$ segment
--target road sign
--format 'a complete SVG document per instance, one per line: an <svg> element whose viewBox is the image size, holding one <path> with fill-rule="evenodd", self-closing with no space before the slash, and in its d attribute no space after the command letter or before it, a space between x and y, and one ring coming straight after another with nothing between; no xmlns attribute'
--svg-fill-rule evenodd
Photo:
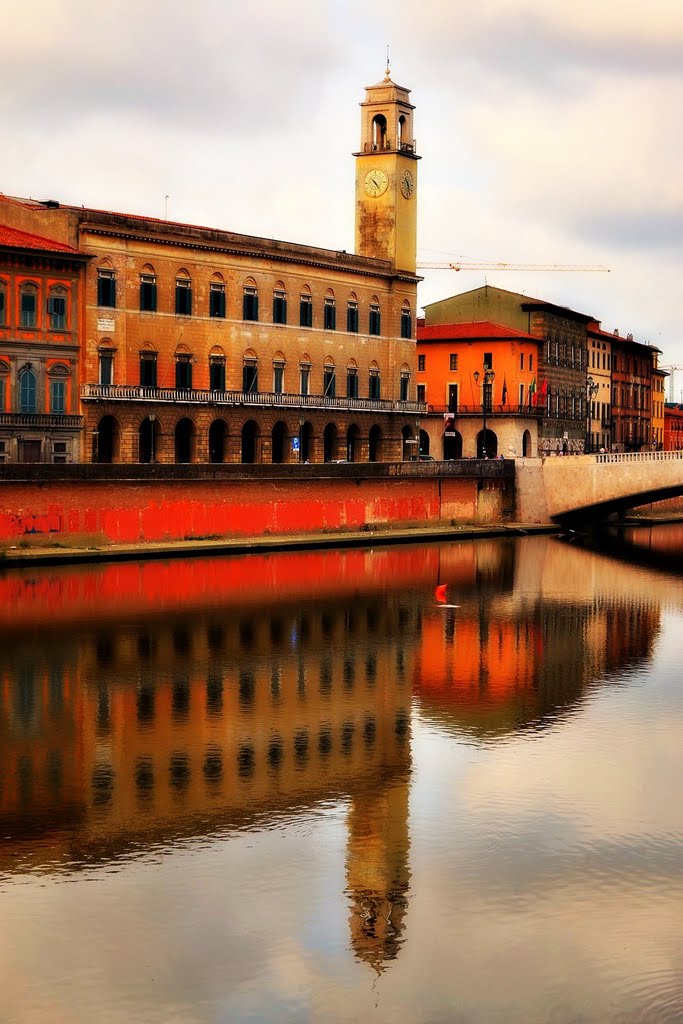
<svg viewBox="0 0 683 1024"><path fill-rule="evenodd" d="M299 437L292 437L292 452L299 452L300 448L300 441Z"/></svg>

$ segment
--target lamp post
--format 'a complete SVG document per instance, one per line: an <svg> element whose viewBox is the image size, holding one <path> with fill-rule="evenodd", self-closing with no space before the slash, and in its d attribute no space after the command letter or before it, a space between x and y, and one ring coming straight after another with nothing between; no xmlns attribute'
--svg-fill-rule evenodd
<svg viewBox="0 0 683 1024"><path fill-rule="evenodd" d="M486 423L487 405L489 404L491 396L491 389L495 376L494 371L485 365L483 375L478 370L473 373L475 384L482 389L482 407L483 425L481 449L481 453L477 452L477 457L487 458L486 443ZM482 377L481 384L479 378Z"/></svg>
<svg viewBox="0 0 683 1024"><path fill-rule="evenodd" d="M599 384L593 380L592 376L588 376L586 384L587 421L586 437L584 449L584 453L588 454L590 450L591 430L591 402L595 397L599 389Z"/></svg>

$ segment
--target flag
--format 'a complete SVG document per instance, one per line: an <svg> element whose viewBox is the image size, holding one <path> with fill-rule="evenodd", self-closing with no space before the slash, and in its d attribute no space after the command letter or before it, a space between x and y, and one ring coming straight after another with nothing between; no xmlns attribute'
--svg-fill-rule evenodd
<svg viewBox="0 0 683 1024"><path fill-rule="evenodd" d="M539 399L541 404L545 404L548 389L547 380L548 379L544 379L542 383L539 395Z"/></svg>
<svg viewBox="0 0 683 1024"><path fill-rule="evenodd" d="M504 375L504 378L502 392L502 405L507 404L508 393L507 388L506 379Z"/></svg>
<svg viewBox="0 0 683 1024"><path fill-rule="evenodd" d="M534 377L531 382L529 386L528 395L529 406L536 404L536 378Z"/></svg>

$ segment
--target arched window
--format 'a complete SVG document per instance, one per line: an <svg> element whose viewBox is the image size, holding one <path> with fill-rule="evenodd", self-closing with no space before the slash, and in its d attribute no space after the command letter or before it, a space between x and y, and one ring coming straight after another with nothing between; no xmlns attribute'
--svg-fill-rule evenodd
<svg viewBox="0 0 683 1024"><path fill-rule="evenodd" d="M276 283L273 295L273 324L287 324L287 300L286 291L283 283L280 281Z"/></svg>
<svg viewBox="0 0 683 1024"><path fill-rule="evenodd" d="M8 364L3 361L0 361L0 412L6 411L8 395L8 388L7 384L9 377L10 368Z"/></svg>
<svg viewBox="0 0 683 1024"><path fill-rule="evenodd" d="M20 372L19 382L20 386L20 412L26 414L37 413L37 380L36 375L31 368L30 364L27 364Z"/></svg>
<svg viewBox="0 0 683 1024"><path fill-rule="evenodd" d="M284 373L286 361L283 353L277 352L273 358L273 393L278 395L283 393L284 389Z"/></svg>
<svg viewBox="0 0 683 1024"><path fill-rule="evenodd" d="M218 346L214 346L209 355L209 387L211 391L224 391L226 387L226 361L224 351Z"/></svg>
<svg viewBox="0 0 683 1024"><path fill-rule="evenodd" d="M225 318L226 314L226 292L224 280L219 273L215 273L212 277L210 284L209 299L209 315L213 318Z"/></svg>
<svg viewBox="0 0 683 1024"><path fill-rule="evenodd" d="M185 345L177 347L175 354L175 386L177 390L192 390L192 375L193 357Z"/></svg>
<svg viewBox="0 0 683 1024"><path fill-rule="evenodd" d="M70 374L68 368L60 363L51 367L48 372L49 385L50 413L57 415L63 415L67 413L67 384Z"/></svg>
<svg viewBox="0 0 683 1024"><path fill-rule="evenodd" d="M258 292L254 278L248 278L245 282L243 294L243 320L248 321L258 321L259 316L258 301Z"/></svg>
<svg viewBox="0 0 683 1024"><path fill-rule="evenodd" d="M307 397L310 393L310 382L311 362L310 358L307 354L303 354L300 359L299 368L300 366L300 394Z"/></svg>
<svg viewBox="0 0 683 1024"><path fill-rule="evenodd" d="M187 316L191 316L192 312L192 289L191 280L189 274L186 269L181 269L178 273L176 278L175 299L175 309L176 315Z"/></svg>
<svg viewBox="0 0 683 1024"><path fill-rule="evenodd" d="M258 392L258 360L256 354L253 350L249 350L244 354L243 361L243 385L242 389L244 393L254 393Z"/></svg>
<svg viewBox="0 0 683 1024"><path fill-rule="evenodd" d="M401 310L400 335L402 339L412 339L412 316L409 302L405 301Z"/></svg>
<svg viewBox="0 0 683 1024"><path fill-rule="evenodd" d="M359 329L359 320L357 296L353 293L352 293L347 303L347 332L352 333L358 333Z"/></svg>
<svg viewBox="0 0 683 1024"><path fill-rule="evenodd" d="M313 308L311 292L309 286L305 285L302 289L300 297L300 326L310 328L313 324Z"/></svg>
<svg viewBox="0 0 683 1024"><path fill-rule="evenodd" d="M358 398L359 389L358 388L358 369L355 360L351 359L347 365L347 398Z"/></svg>
<svg viewBox="0 0 683 1024"><path fill-rule="evenodd" d="M380 371L376 362L373 362L370 367L369 376L369 399L376 401L380 400L381 383L380 378Z"/></svg>
<svg viewBox="0 0 683 1024"><path fill-rule="evenodd" d="M324 364L323 387L323 393L325 397L335 398L336 394L336 374L334 361L331 357L327 357Z"/></svg>
<svg viewBox="0 0 683 1024"><path fill-rule="evenodd" d="M140 276L140 311L155 312L157 308L157 281L154 269L150 264L146 264L142 269Z"/></svg>
<svg viewBox="0 0 683 1024"><path fill-rule="evenodd" d="M375 295L370 303L369 314L369 324L368 333L371 335L379 336L381 331L381 318L379 301Z"/></svg>
<svg viewBox="0 0 683 1024"><path fill-rule="evenodd" d="M114 358L114 350L109 339L103 339L100 343L98 350L98 381L100 385L111 386L114 382L113 364Z"/></svg>
<svg viewBox="0 0 683 1024"><path fill-rule="evenodd" d="M329 289L324 298L324 321L323 325L325 330L336 330L336 307L334 293Z"/></svg>
<svg viewBox="0 0 683 1024"><path fill-rule="evenodd" d="M400 371L400 401L406 402L409 401L409 391L411 375L410 370L407 364L403 364Z"/></svg>
<svg viewBox="0 0 683 1024"><path fill-rule="evenodd" d="M64 286L58 285L51 288L47 304L47 308L50 330L55 331L65 331L67 327L67 298L68 294L67 290Z"/></svg>
<svg viewBox="0 0 683 1024"><path fill-rule="evenodd" d="M31 282L27 282L21 286L20 293L21 323L21 328L32 328L36 327L37 321L37 304L38 290L37 285Z"/></svg>
<svg viewBox="0 0 683 1024"><path fill-rule="evenodd" d="M108 260L103 262L97 271L97 304L101 307L106 307L115 308L116 304L116 277L111 264Z"/></svg>
<svg viewBox="0 0 683 1024"><path fill-rule="evenodd" d="M140 387L157 388L157 353L151 347L147 347L140 351Z"/></svg>

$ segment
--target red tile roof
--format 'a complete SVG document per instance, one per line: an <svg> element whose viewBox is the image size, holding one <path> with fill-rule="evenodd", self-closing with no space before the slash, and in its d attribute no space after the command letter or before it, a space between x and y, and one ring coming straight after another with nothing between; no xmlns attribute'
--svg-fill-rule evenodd
<svg viewBox="0 0 683 1024"><path fill-rule="evenodd" d="M49 239L12 228L0 225L0 246L54 252L59 252L77 254L78 250L67 244Z"/></svg>
<svg viewBox="0 0 683 1024"><path fill-rule="evenodd" d="M539 339L523 331L518 330L496 323L488 321L480 321L420 326L418 322L417 341L446 340L501 340L518 339L538 342Z"/></svg>

